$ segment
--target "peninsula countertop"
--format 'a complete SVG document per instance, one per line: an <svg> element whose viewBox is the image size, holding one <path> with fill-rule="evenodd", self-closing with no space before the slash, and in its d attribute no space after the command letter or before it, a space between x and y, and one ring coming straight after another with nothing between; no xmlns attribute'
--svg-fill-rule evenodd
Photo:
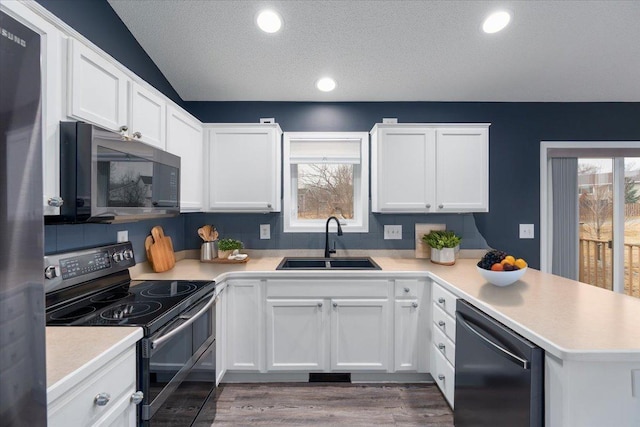
<svg viewBox="0 0 640 427"><path fill-rule="evenodd" d="M429 277L463 298L560 359L616 361L640 361L640 299L627 296L529 268L521 280L508 287L498 287L486 282L476 271L476 259L459 259L453 267L433 264L429 260L404 257L371 256L382 269L375 271L328 271L316 270L294 271L275 271L283 256L261 256L253 254L250 262L239 264L202 263L196 259L181 259L172 270L162 273L153 273L146 262L131 269L132 278L138 280L212 280L223 282L230 278L270 278L275 277L308 278L345 276L372 277Z"/></svg>

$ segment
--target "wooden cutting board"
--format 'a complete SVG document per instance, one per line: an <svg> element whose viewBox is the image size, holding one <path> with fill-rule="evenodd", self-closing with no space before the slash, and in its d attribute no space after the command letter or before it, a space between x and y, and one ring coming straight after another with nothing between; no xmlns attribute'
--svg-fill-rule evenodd
<svg viewBox="0 0 640 427"><path fill-rule="evenodd" d="M428 245L422 241L422 236L426 234L433 230L446 230L446 224L421 224L415 223L415 258L430 258L431 249L429 245Z"/></svg>
<svg viewBox="0 0 640 427"><path fill-rule="evenodd" d="M145 241L145 248L147 248L147 253L148 259L152 266L154 272L163 272L172 269L175 265L175 255L173 249L171 238L165 235L161 226L154 226L151 231L151 236L148 236ZM148 240L151 238L152 241Z"/></svg>

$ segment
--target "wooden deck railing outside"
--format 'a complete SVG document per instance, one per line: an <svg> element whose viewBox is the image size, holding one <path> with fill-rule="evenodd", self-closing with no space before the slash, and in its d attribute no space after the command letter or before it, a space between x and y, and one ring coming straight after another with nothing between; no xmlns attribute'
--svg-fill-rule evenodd
<svg viewBox="0 0 640 427"><path fill-rule="evenodd" d="M579 260L580 265L579 280L585 283L611 290L613 289L612 268L613 254L610 241L605 240L581 238L579 246ZM624 243L624 263L625 267L624 276L624 294L640 298L640 243Z"/></svg>

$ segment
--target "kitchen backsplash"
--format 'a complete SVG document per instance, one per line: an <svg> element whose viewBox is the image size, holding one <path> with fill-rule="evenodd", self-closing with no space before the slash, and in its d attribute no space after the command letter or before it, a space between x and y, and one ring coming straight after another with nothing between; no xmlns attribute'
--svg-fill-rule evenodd
<svg viewBox="0 0 640 427"><path fill-rule="evenodd" d="M197 229L204 224L213 224L219 232L221 238L233 238L242 241L248 249L324 249L324 233L282 233L282 214L192 213L181 215L175 218L150 220L130 223L104 224L49 225L45 227L45 254L116 242L117 231L127 230L136 255L136 261L140 262L145 261L144 240L154 225L161 225L167 235L172 238L175 252L186 249L198 249L202 242L197 233ZM483 249L489 247L477 228L473 214L393 214L369 214L369 233L346 233L340 237L331 236L338 249L413 249L415 245L415 223L442 223L463 237L461 249ZM402 225L402 240L384 240L383 235L384 225ZM259 224L271 224L271 239L263 240L259 238Z"/></svg>

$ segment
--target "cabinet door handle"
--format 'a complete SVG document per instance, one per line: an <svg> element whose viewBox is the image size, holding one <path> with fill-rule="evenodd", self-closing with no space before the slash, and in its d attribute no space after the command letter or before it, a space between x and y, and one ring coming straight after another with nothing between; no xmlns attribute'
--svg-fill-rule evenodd
<svg viewBox="0 0 640 427"><path fill-rule="evenodd" d="M132 134L133 138L140 139L142 138L142 136L141 132L137 131Z"/></svg>
<svg viewBox="0 0 640 427"><path fill-rule="evenodd" d="M409 293L410 292L410 288L406 287L405 286L404 291L405 293Z"/></svg>
<svg viewBox="0 0 640 427"><path fill-rule="evenodd" d="M445 326L445 322L441 320L438 322L438 324L439 326L444 328Z"/></svg>
<svg viewBox="0 0 640 427"><path fill-rule="evenodd" d="M438 303L443 304L445 303L445 299L442 297L441 297L438 299Z"/></svg>
<svg viewBox="0 0 640 427"><path fill-rule="evenodd" d="M426 206L425 204L426 208L431 208L431 204L426 204Z"/></svg>
<svg viewBox="0 0 640 427"><path fill-rule="evenodd" d="M445 380L445 376L443 374L439 374L438 377L439 380L443 381Z"/></svg>
<svg viewBox="0 0 640 427"><path fill-rule="evenodd" d="M119 129L121 133L126 133L128 130L128 126L124 125L122 125Z"/></svg>
<svg viewBox="0 0 640 427"><path fill-rule="evenodd" d="M318 302L317 305L317 307L321 308L323 305L323 303L322 302Z"/></svg>
<svg viewBox="0 0 640 427"><path fill-rule="evenodd" d="M337 302L333 302L332 306L335 308L339 307L338 306L338 303Z"/></svg>
<svg viewBox="0 0 640 427"><path fill-rule="evenodd" d="M272 208L272 204L267 204L267 208L271 209Z"/></svg>
<svg viewBox="0 0 640 427"><path fill-rule="evenodd" d="M418 307L418 303L417 302L413 302L412 305L413 308L417 308Z"/></svg>
<svg viewBox="0 0 640 427"><path fill-rule="evenodd" d="M443 204L439 204L438 207L438 208L442 209L444 207Z"/></svg>
<svg viewBox="0 0 640 427"><path fill-rule="evenodd" d="M107 405L110 400L111 397L109 393L104 392L97 395L96 395L94 399L94 403L98 406L103 406Z"/></svg>
<svg viewBox="0 0 640 427"><path fill-rule="evenodd" d="M443 351L444 351L446 347L445 344L441 343L438 344L438 349L442 350Z"/></svg>
<svg viewBox="0 0 640 427"><path fill-rule="evenodd" d="M59 207L63 205L64 203L64 201L62 197L55 196L48 199L47 202L48 206L57 207Z"/></svg>
<svg viewBox="0 0 640 427"><path fill-rule="evenodd" d="M132 394L130 399L132 403L136 404L136 405L142 402L143 400L144 395L142 391L137 391Z"/></svg>

